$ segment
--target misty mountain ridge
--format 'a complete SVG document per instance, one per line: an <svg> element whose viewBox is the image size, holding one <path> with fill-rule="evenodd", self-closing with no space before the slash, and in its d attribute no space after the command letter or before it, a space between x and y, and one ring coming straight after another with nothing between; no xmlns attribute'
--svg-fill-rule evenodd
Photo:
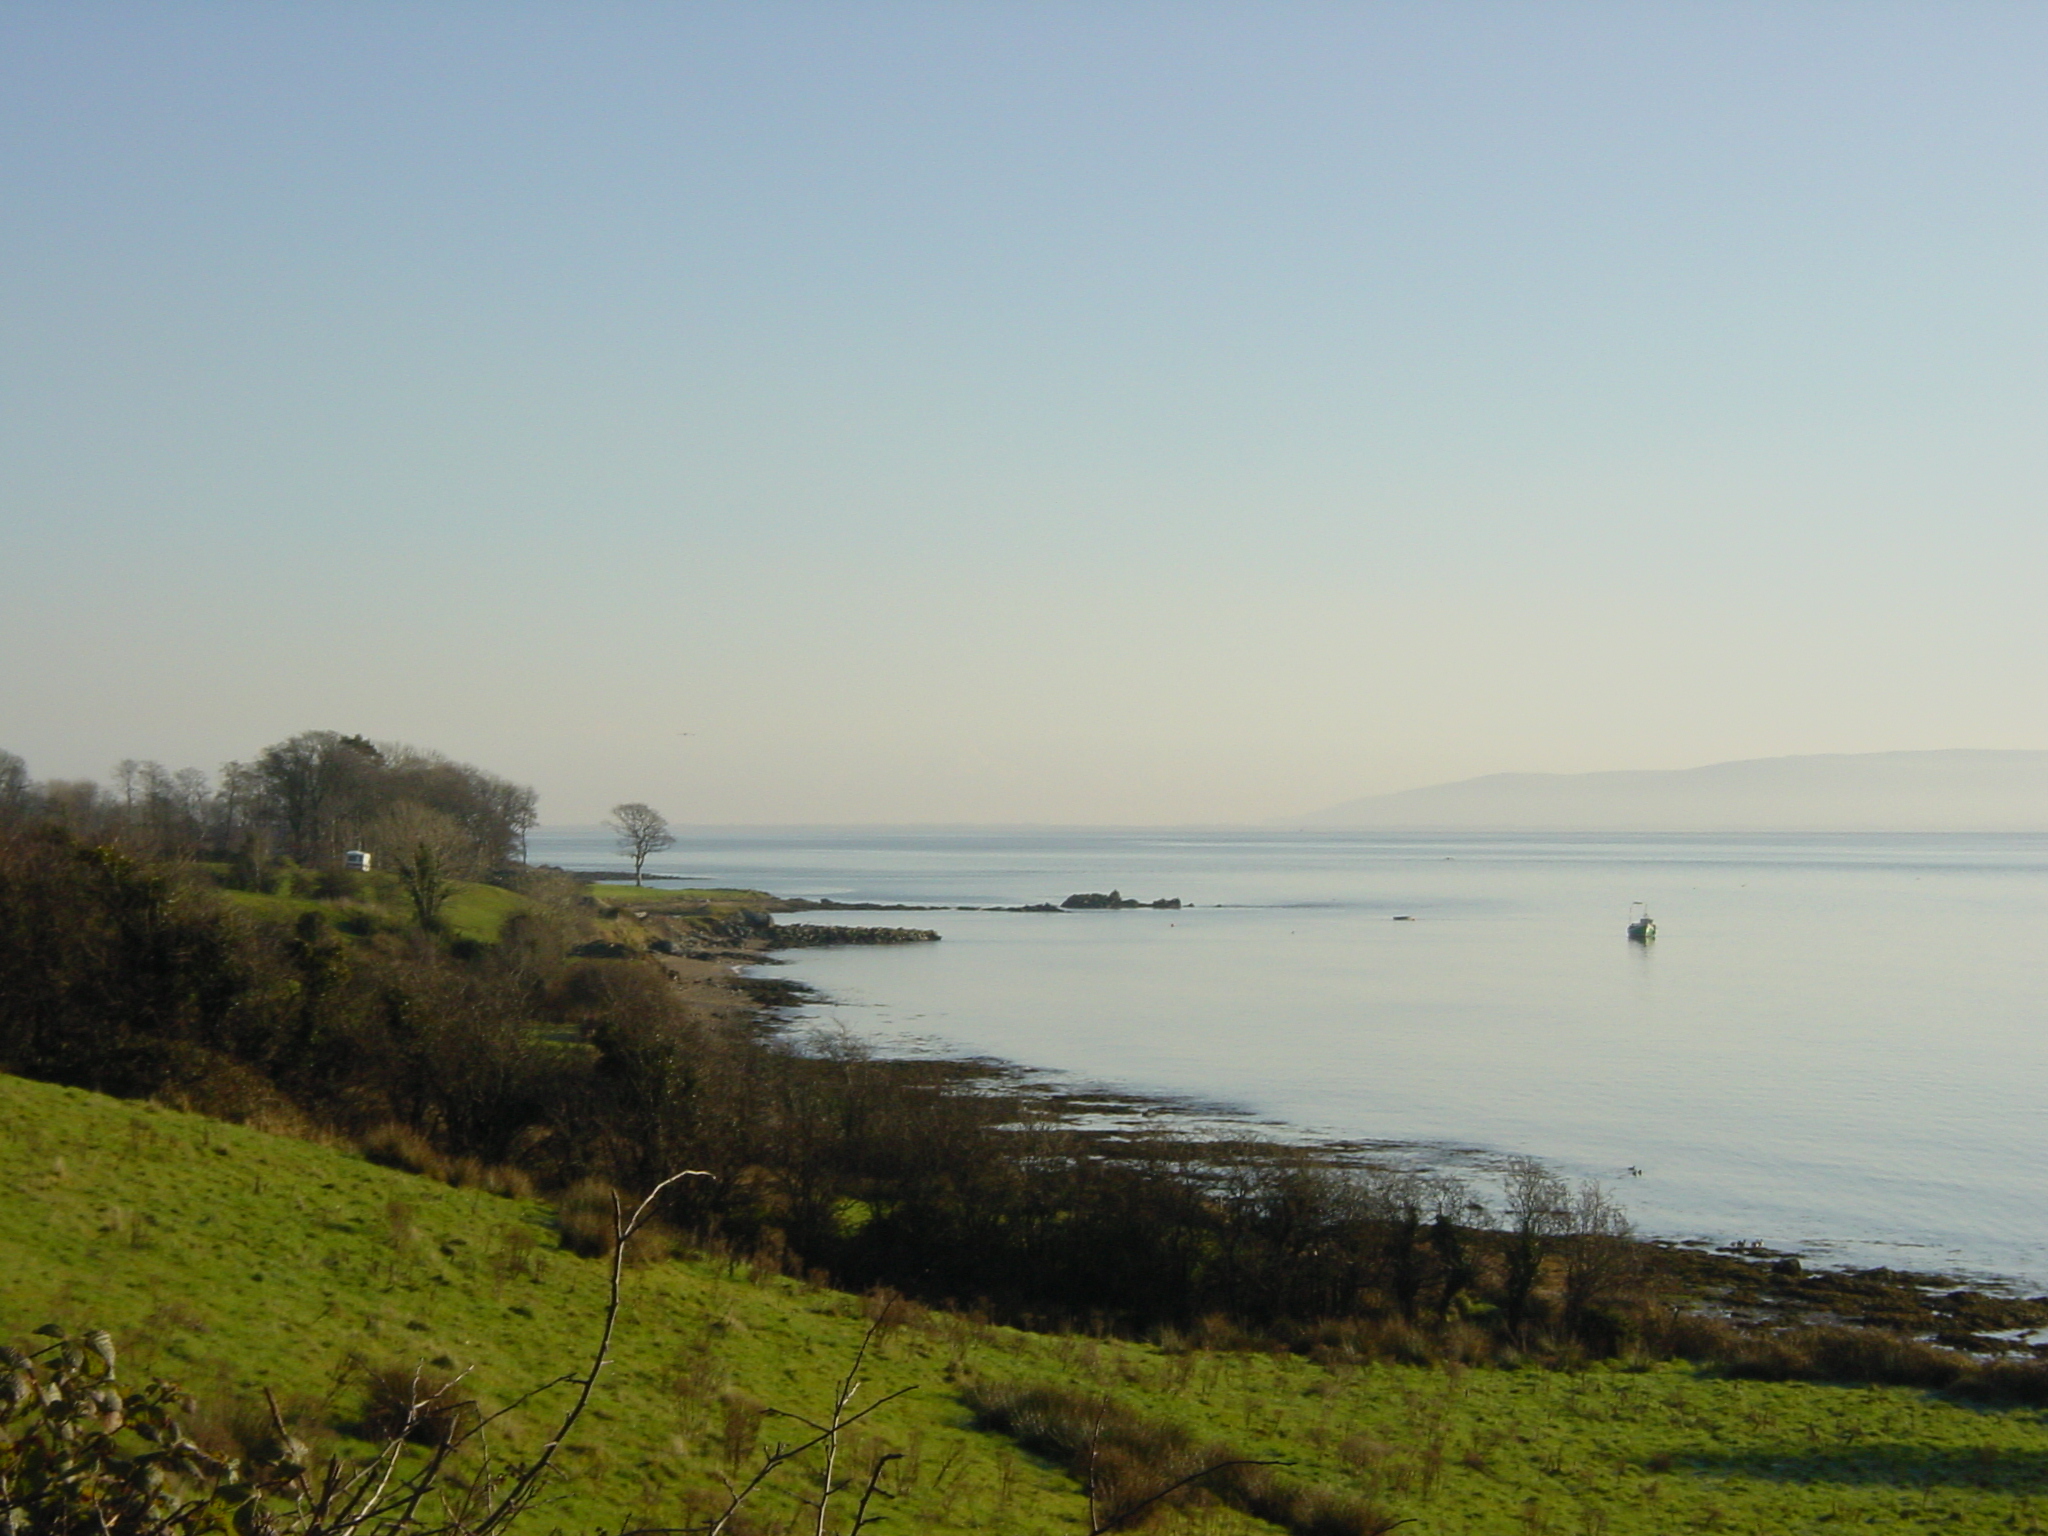
<svg viewBox="0 0 2048 1536"><path fill-rule="evenodd" d="M1584 773L1507 773L1365 797L1287 821L1288 826L1395 829L1631 831L2048 831L2048 751L1961 749L1791 756L1733 761L1680 770L1630 770Z"/></svg>

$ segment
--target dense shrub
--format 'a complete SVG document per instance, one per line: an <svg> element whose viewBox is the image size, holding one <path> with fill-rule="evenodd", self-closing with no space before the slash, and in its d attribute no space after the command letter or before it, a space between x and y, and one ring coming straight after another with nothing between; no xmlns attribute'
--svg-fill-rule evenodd
<svg viewBox="0 0 2048 1536"><path fill-rule="evenodd" d="M232 1066L263 1072L276 1061L292 1006L292 979L274 952L188 878L107 847L83 843L59 828L0 829L0 1068L114 1094L146 1094L181 1085L197 1090Z"/></svg>
<svg viewBox="0 0 2048 1536"><path fill-rule="evenodd" d="M421 1445L445 1447L457 1444L479 1423L480 1414L458 1380L443 1373L403 1365L387 1364L363 1368L363 1409L359 1429L364 1438L379 1442L402 1440Z"/></svg>

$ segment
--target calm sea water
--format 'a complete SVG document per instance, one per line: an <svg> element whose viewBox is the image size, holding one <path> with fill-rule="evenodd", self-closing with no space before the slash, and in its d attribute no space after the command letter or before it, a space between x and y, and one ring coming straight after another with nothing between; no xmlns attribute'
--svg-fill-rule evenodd
<svg viewBox="0 0 2048 1536"><path fill-rule="evenodd" d="M1183 898L1182 911L862 915L939 929L941 944L799 952L784 970L832 997L813 1017L895 1048L993 1055L1095 1083L1224 1106L1303 1136L1381 1141L1484 1177L1488 1159L1526 1152L1571 1175L1609 1180L1646 1232L1764 1243L1830 1260L2048 1281L2048 837L2022 836L1447 836L1253 832L715 832L688 834L658 867L689 881L838 899L981 905L1055 901L1082 889ZM534 837L533 858L591 868L616 863L603 837L565 832ZM1633 900L1648 901L1661 930L1652 946L1630 945L1623 930Z"/></svg>

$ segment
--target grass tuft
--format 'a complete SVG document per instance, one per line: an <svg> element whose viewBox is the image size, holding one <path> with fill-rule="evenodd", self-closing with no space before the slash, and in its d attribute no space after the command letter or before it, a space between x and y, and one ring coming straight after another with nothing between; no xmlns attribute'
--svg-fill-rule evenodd
<svg viewBox="0 0 2048 1536"><path fill-rule="evenodd" d="M586 1179L574 1184L560 1196L556 1208L556 1223L562 1246L569 1251L583 1257L608 1258L615 1245L615 1215L623 1198L613 1185L602 1180Z"/></svg>
<svg viewBox="0 0 2048 1536"><path fill-rule="evenodd" d="M405 1125L393 1123L379 1126L363 1134L358 1141L359 1150L367 1160L380 1166L443 1180L447 1170L446 1162L419 1132Z"/></svg>

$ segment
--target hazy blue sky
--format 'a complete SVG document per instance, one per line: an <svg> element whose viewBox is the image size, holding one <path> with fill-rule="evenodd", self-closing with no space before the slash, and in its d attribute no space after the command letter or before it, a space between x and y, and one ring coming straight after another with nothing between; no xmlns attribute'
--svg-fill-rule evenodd
<svg viewBox="0 0 2048 1536"><path fill-rule="evenodd" d="M112 5L66 2L0 8L0 738L40 776L101 776L124 755L209 767L306 727L415 740L533 783L557 823L644 798L680 821L1217 821L1285 815L1371 792L1495 771L1666 767L1778 753L2047 745L2048 6L1980 4L1356 4Z"/></svg>

